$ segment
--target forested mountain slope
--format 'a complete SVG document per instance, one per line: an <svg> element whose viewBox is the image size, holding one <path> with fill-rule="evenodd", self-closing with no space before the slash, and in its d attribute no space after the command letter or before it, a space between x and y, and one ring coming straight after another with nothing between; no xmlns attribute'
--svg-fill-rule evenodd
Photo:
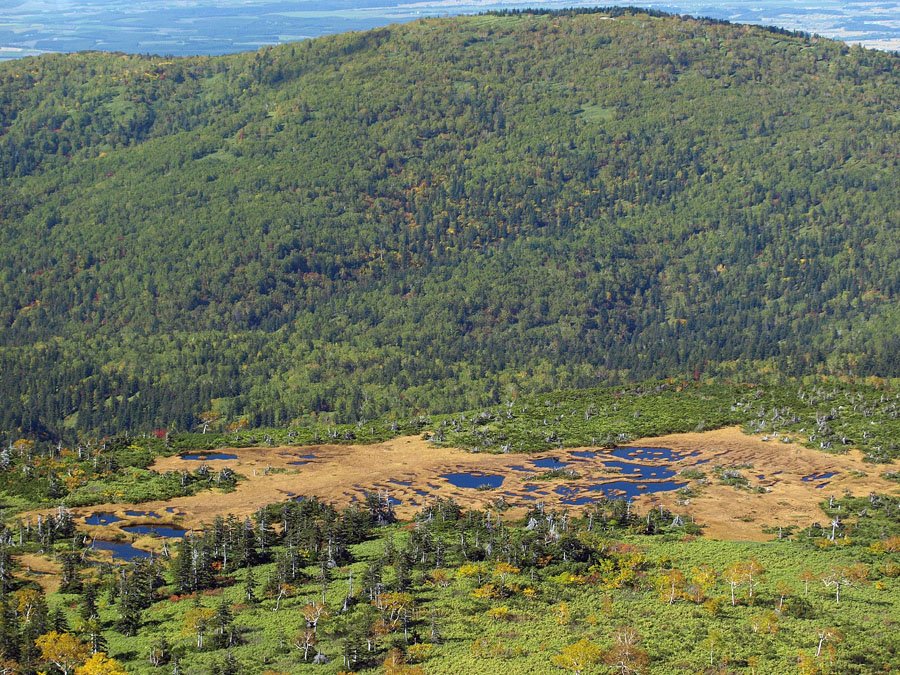
<svg viewBox="0 0 900 675"><path fill-rule="evenodd" d="M219 58L169 59L94 53L45 56L0 65L0 427L40 433L191 426L204 409L273 425L328 412L348 421L389 411L446 410L480 405L527 391L720 368L746 372L765 360L787 375L815 372L899 375L896 301L900 285L900 57L760 28L614 10L595 13L458 17L342 35Z"/></svg>

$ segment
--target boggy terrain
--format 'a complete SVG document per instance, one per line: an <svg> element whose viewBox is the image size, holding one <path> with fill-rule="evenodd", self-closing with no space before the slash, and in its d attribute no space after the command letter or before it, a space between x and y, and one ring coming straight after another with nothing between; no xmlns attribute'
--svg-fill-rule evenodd
<svg viewBox="0 0 900 675"><path fill-rule="evenodd" d="M502 498L510 516L522 516L528 504L538 501L575 509L604 497L632 496L641 511L649 505L662 505L705 526L704 535L715 539L756 540L771 538L763 529L775 525L804 527L822 518L817 504L831 495L897 493L897 485L881 477L877 467L862 461L862 453L828 454L776 439L766 441L733 428L646 438L616 449L570 448L530 455L474 453L437 446L418 436L408 436L370 445L320 445L304 447L226 448L207 455L184 455L159 458L151 467L158 472L192 470L202 461L217 469L227 464L245 477L232 493L200 494L141 504L138 511L131 505L103 504L74 510L79 518L98 513L114 514L121 521L87 523L84 529L105 540L120 527L144 523L160 526L173 523L183 528L201 528L218 514L250 515L267 504L309 495L342 506L365 498L366 491L388 492L399 518L409 518L433 497L451 497L466 508L496 507ZM555 477L542 480L535 478L548 470L559 469ZM158 549L159 543L146 538L136 544ZM559 474L572 469L578 478Z"/></svg>

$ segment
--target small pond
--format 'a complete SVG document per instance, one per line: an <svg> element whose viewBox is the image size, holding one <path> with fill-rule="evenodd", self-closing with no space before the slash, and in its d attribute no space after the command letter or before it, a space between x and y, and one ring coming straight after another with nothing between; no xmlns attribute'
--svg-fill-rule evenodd
<svg viewBox="0 0 900 675"><path fill-rule="evenodd" d="M138 558L149 558L151 554L147 551L135 548L129 543L124 543L95 540L93 543L93 548L99 550L112 552L113 558L129 561Z"/></svg>
<svg viewBox="0 0 900 675"><path fill-rule="evenodd" d="M85 523L88 525L101 525L106 526L121 521L121 518L111 513L102 512L100 513L94 513L90 516L85 518Z"/></svg>
<svg viewBox="0 0 900 675"><path fill-rule="evenodd" d="M669 478L675 476L675 471L666 467L656 466L652 466L620 461L608 461L603 462L604 466L611 468L618 468L624 474L635 474L637 479L641 480Z"/></svg>
<svg viewBox="0 0 900 675"><path fill-rule="evenodd" d="M566 486L559 486L553 491L563 497L562 502L567 504L582 505L590 502L594 499L580 494L586 491L595 491L602 492L607 498L621 498L630 499L637 496L661 492L673 491L685 487L686 483L680 483L673 481L666 481L643 483L637 483L625 481L615 481L591 485L585 488L573 488Z"/></svg>
<svg viewBox="0 0 900 675"><path fill-rule="evenodd" d="M486 474L478 472L459 472L457 473L442 474L441 478L444 478L453 485L457 487L474 489L487 484L491 488L497 488L501 486L504 480L504 476L496 474Z"/></svg>
<svg viewBox="0 0 900 675"><path fill-rule="evenodd" d="M657 461L659 460L671 462L677 461L698 454L698 450L685 455L680 454L669 448L648 448L624 446L612 449L609 453L613 456L622 459L641 459L651 461Z"/></svg>
<svg viewBox="0 0 900 675"><path fill-rule="evenodd" d="M151 511L146 511L126 510L125 512L127 516L134 517L148 517L158 519L162 517L158 514Z"/></svg>
<svg viewBox="0 0 900 675"><path fill-rule="evenodd" d="M820 481L828 479L837 475L837 472L824 472L816 474L817 473L812 474L802 477L802 481L806 482L815 481Z"/></svg>
<svg viewBox="0 0 900 675"><path fill-rule="evenodd" d="M596 497L584 496L575 498L577 497L566 498L560 501L566 504L578 506L594 503L596 502Z"/></svg>
<svg viewBox="0 0 900 675"><path fill-rule="evenodd" d="M568 466L569 462L561 461L553 457L534 460L530 460L530 463L540 468L553 469L559 469Z"/></svg>
<svg viewBox="0 0 900 675"><path fill-rule="evenodd" d="M182 460L195 461L231 460L236 460L238 455L226 453L210 453L206 454L196 453L181 455Z"/></svg>
<svg viewBox="0 0 900 675"><path fill-rule="evenodd" d="M158 536L171 537L176 537L181 538L188 532L185 529L162 526L141 525L121 527L121 529L126 532L137 534L153 534Z"/></svg>

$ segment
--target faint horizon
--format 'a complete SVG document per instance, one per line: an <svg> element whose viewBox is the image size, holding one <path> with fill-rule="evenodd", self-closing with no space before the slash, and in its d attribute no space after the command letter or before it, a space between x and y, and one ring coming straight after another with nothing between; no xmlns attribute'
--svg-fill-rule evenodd
<svg viewBox="0 0 900 675"><path fill-rule="evenodd" d="M263 46L296 41L354 30L365 30L427 17L474 14L490 10L616 6L635 6L678 14L773 26L810 33L866 47L891 51L900 50L900 0L838 2L831 0L818 0L811 5L797 0L764 0L751 4L737 0L712 3L696 0L676 2L596 2L496 0L387 0L299 0L139 0L130 3L123 0L0 0L0 61L45 53L92 50L173 56L216 55L255 50Z"/></svg>

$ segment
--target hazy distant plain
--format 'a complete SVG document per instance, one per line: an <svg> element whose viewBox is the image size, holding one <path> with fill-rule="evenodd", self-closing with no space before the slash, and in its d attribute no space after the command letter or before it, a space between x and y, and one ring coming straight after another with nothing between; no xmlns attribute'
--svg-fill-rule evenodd
<svg viewBox="0 0 900 675"><path fill-rule="evenodd" d="M900 0L839 2L828 0L763 0L747 2L728 0L713 3L696 0L663 3L633 1L621 3L556 1L532 2L485 0L432 0L398 2L394 0L302 0L291 2L272 0L0 0L0 60L48 52L69 52L89 49L170 55L219 54L250 50L263 46L352 30L362 30L423 17L468 14L503 8L549 7L556 8L617 4L649 7L675 13L707 16L739 22L765 24L809 32L881 49L900 50Z"/></svg>

